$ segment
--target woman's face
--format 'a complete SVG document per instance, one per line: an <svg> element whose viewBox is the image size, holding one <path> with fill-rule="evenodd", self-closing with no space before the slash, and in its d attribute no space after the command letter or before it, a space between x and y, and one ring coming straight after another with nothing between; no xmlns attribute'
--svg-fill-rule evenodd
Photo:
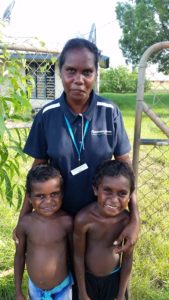
<svg viewBox="0 0 169 300"><path fill-rule="evenodd" d="M78 49L72 49L67 52L65 57L65 61L63 65L61 70L60 75L65 92L67 97L67 101L70 103L84 103L88 101L91 92L95 83L97 74L96 68L94 64L95 60L94 54L85 48L80 48L82 49L76 48Z"/></svg>

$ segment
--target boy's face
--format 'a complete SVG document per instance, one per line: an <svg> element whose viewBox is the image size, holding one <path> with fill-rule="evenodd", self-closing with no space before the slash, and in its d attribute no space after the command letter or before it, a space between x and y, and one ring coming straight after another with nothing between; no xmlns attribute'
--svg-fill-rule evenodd
<svg viewBox="0 0 169 300"><path fill-rule="evenodd" d="M130 183L128 179L123 176L116 177L112 177L107 176L103 177L102 182L99 184L98 189L94 188L94 193L97 197L97 201L99 206L100 211L106 216L115 216L119 214L126 208L127 208L130 197Z"/></svg>
<svg viewBox="0 0 169 300"><path fill-rule="evenodd" d="M30 201L34 209L39 215L48 217L51 216L59 210L61 206L62 202L62 193L61 188L60 179L61 178L57 177L48 180L44 182L36 182L32 184L32 191L30 197Z"/></svg>

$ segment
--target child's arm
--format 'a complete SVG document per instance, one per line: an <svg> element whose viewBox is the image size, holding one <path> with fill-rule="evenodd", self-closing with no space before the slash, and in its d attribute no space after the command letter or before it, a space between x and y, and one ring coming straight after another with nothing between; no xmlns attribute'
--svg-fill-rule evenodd
<svg viewBox="0 0 169 300"><path fill-rule="evenodd" d="M80 216L82 215L78 215L75 219L74 228L73 241L74 239L74 261L75 273L78 286L79 296L79 300L90 300L90 299L87 294L85 280L85 259L86 241L87 227L83 221L83 217Z"/></svg>
<svg viewBox="0 0 169 300"><path fill-rule="evenodd" d="M70 270L74 269L72 268L73 266L73 221L72 217L70 217L68 218L67 227L67 241L68 257L68 269Z"/></svg>
<svg viewBox="0 0 169 300"><path fill-rule="evenodd" d="M14 270L15 282L16 296L16 300L26 300L25 296L23 295L22 286L22 282L23 274L25 266L25 262L26 246L26 235L24 231L23 224L22 222L19 222L17 229L17 236L18 236L20 241L19 244L16 244L16 250L14 260Z"/></svg>
<svg viewBox="0 0 169 300"><path fill-rule="evenodd" d="M124 300L125 298L125 293L128 286L130 274L131 274L132 267L133 253L133 247L127 250L129 251L124 252L122 257L122 261L120 277L120 282L119 289L118 293L117 300Z"/></svg>

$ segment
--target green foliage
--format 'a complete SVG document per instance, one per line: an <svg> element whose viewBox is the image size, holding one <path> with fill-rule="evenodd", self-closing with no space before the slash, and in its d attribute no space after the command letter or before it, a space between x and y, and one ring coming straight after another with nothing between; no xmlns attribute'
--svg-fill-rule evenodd
<svg viewBox="0 0 169 300"><path fill-rule="evenodd" d="M23 184L18 184L21 176L24 172L25 177L25 170L22 170L21 166L26 160L26 156L22 151L27 135L27 130L8 129L8 127L12 128L12 124L20 122L32 121L32 107L30 103L31 94L34 89L34 74L26 61L24 51L14 51L8 50L7 44L4 42L2 30L5 25L0 21L0 168L0 198L7 201L11 205L15 204L18 210L21 205L23 196L24 188ZM51 65L56 63L56 58L52 57L49 62L44 60L39 66L40 73L48 74L51 70ZM45 43L38 40L39 45L43 47Z"/></svg>
<svg viewBox="0 0 169 300"><path fill-rule="evenodd" d="M127 63L132 63L133 67L137 65L142 55L147 48L155 43L163 41L169 40L169 33L168 29L169 23L168 19L169 11L169 6L168 1L164 1L161 4L161 0L127 0L129 1L121 2L117 3L116 10L117 19L118 19L121 30L122 28L123 35L120 41L120 46ZM169 73L169 61L167 53L164 51L155 56L152 61L159 63L159 70Z"/></svg>
<svg viewBox="0 0 169 300"><path fill-rule="evenodd" d="M0 97L0 180L0 195L1 199L6 199L11 206L13 203L13 196L16 191L18 202L17 207L19 208L21 201L21 197L23 188L22 186L18 187L12 181L13 178L20 175L20 171L19 162L20 159L25 160L25 156L22 151L22 139L19 130L15 129L15 134L11 134L10 130L9 130L7 125L8 121L12 122L18 120L27 120L27 117L31 115L31 110L32 108L29 101L31 94L32 86L28 83L31 79L29 75L28 77L25 72L25 68L26 62L21 53L17 53L17 58L12 56L12 52L7 50L7 46L3 41L3 36L0 32L0 86L1 90ZM12 156L8 153L12 152Z"/></svg>
<svg viewBox="0 0 169 300"><path fill-rule="evenodd" d="M100 92L103 93L107 92L120 93L134 93L136 92L137 84L137 77L138 75L136 71L130 71L125 67L121 66L117 68L111 68L107 70L101 69L100 76ZM150 82L146 80L145 89L147 92L150 88Z"/></svg>

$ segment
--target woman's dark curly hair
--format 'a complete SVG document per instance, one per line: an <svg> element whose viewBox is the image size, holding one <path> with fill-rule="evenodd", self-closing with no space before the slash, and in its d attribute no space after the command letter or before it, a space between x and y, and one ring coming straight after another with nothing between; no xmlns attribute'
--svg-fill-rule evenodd
<svg viewBox="0 0 169 300"><path fill-rule="evenodd" d="M96 45L88 40L81 38L74 38L69 40L68 40L60 54L59 59L59 70L61 71L63 65L64 65L66 57L66 53L67 54L69 50L76 49L81 49L85 48L89 50L94 56L94 63L97 71L98 67L98 63L100 54L98 49Z"/></svg>

